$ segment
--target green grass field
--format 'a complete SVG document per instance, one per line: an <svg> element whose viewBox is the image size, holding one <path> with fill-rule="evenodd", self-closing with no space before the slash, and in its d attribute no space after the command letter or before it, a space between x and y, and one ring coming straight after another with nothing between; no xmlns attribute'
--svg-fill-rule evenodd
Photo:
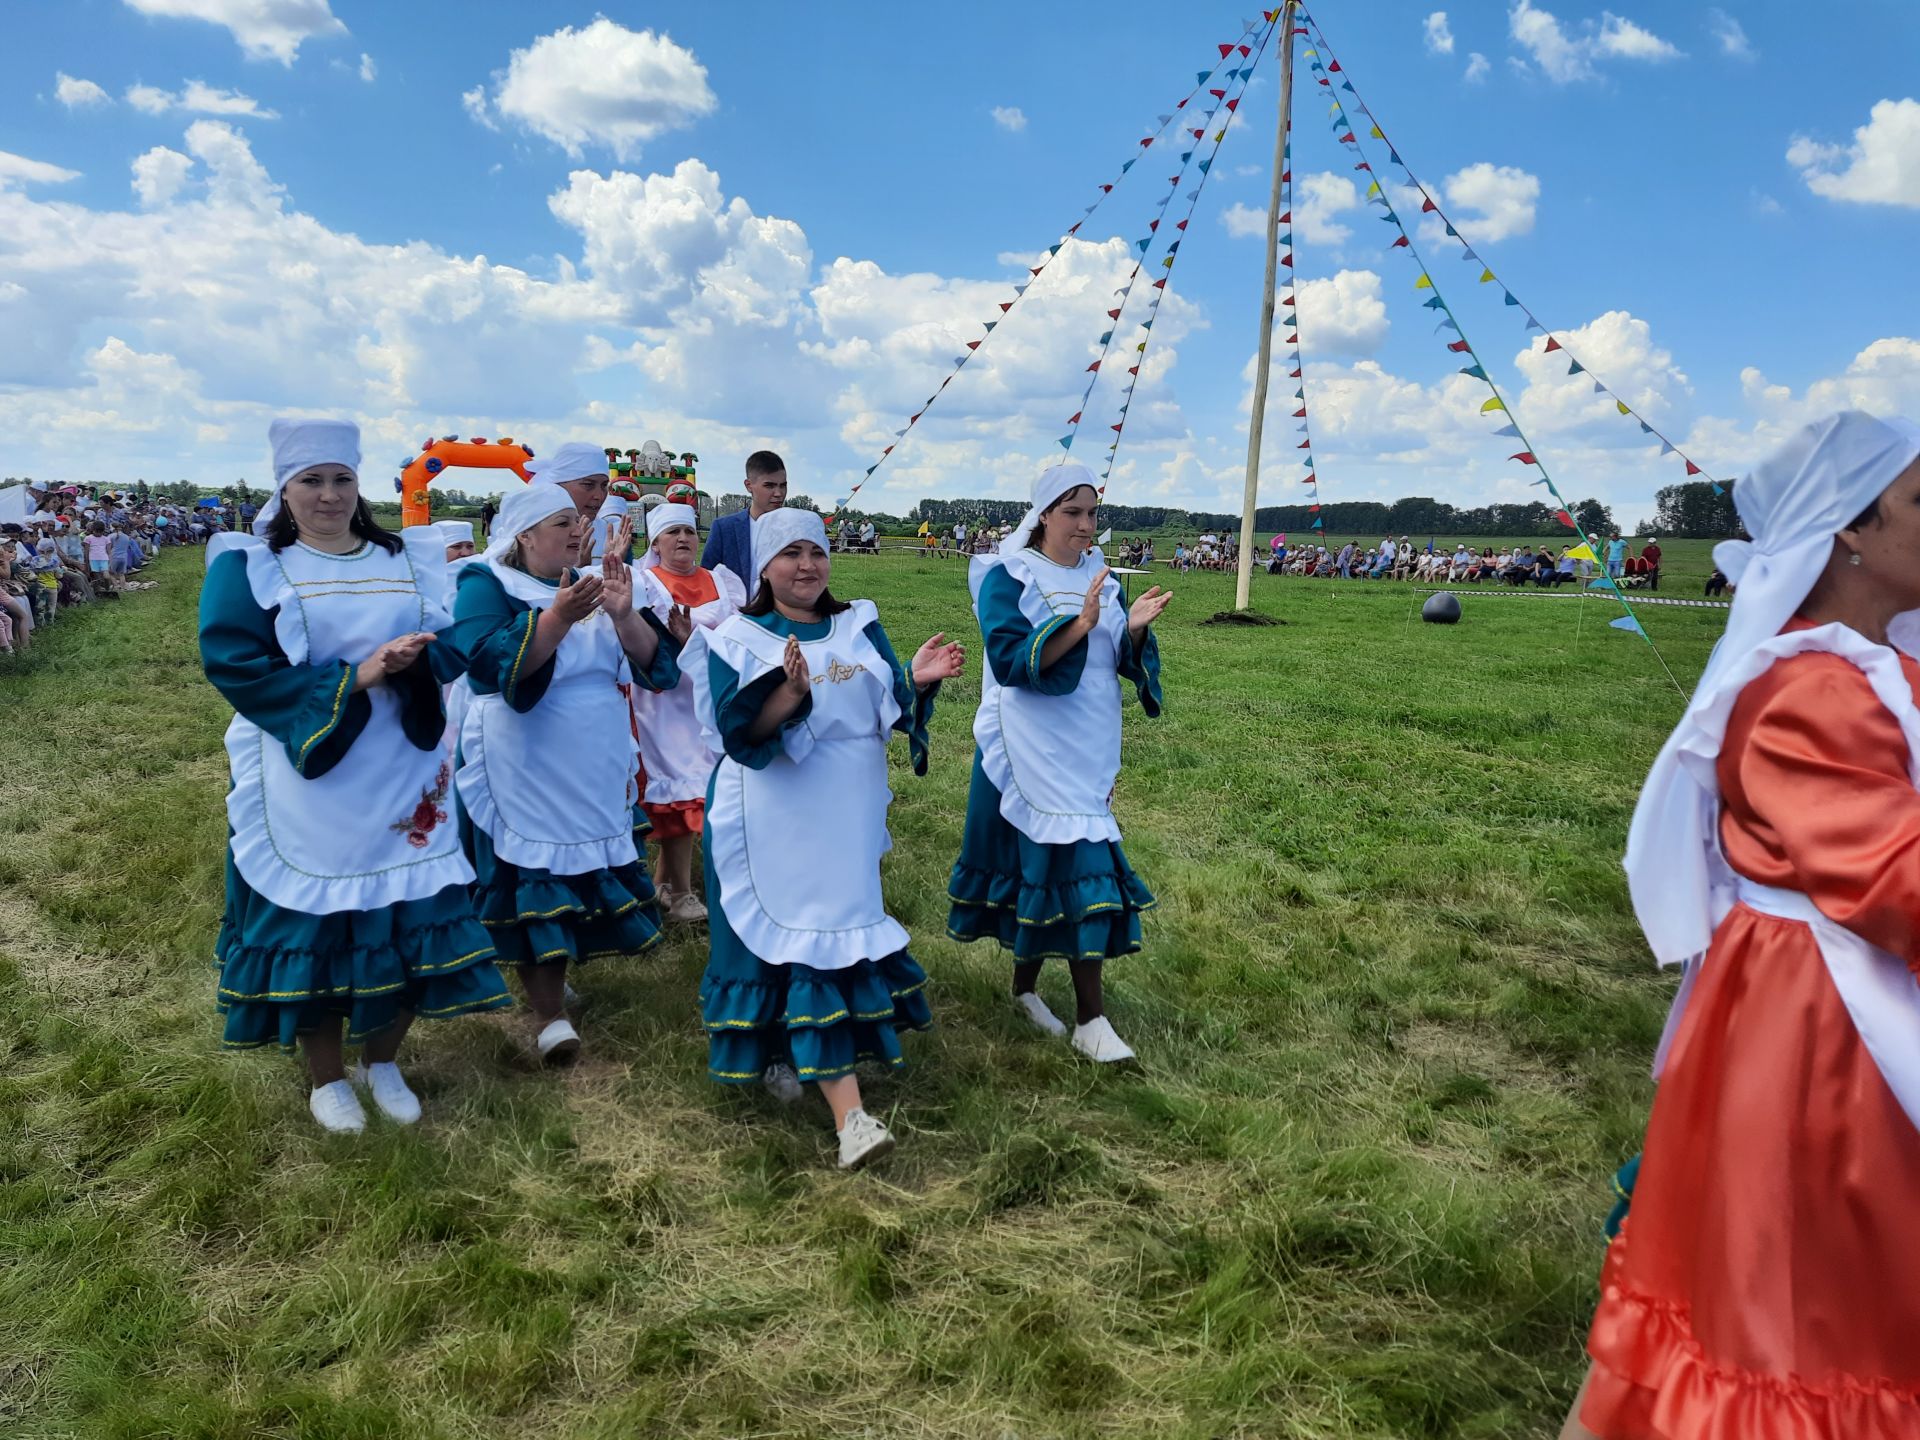
<svg viewBox="0 0 1920 1440"><path fill-rule="evenodd" d="M1459 627L1421 625L1410 587L1256 578L1255 606L1287 623L1260 629L1201 624L1231 602L1231 576L1190 576L1162 627L1168 712L1150 723L1131 707L1116 806L1135 865L1160 897L1143 954L1112 965L1111 1013L1145 1060L1134 1073L1101 1072L1026 1029L1005 1000L1006 960L944 939L944 880L958 844L977 670L944 697L925 781L897 763L888 895L934 982L935 1032L908 1040L911 1068L868 1092L902 1142L882 1170L838 1175L818 1098L792 1111L708 1083L697 1016L698 938L585 971L587 1057L568 1073L539 1072L511 1015L421 1026L404 1057L429 1110L421 1127L330 1140L309 1122L300 1071L279 1056L220 1054L209 955L222 891L225 705L199 674L193 634L199 555L169 551L155 591L66 614L27 660L0 660L0 1324L0 1432L17 1437L1164 1437L1519 1437L1551 1434L1578 1378L1612 1169L1638 1148L1666 994L1632 923L1618 859L1634 794L1682 699L1642 640L1609 628L1603 601L1469 597ZM891 555L839 561L835 589L875 597L897 645L971 629L960 566ZM1699 672L1724 615L1659 607L1642 618L1683 683Z"/></svg>

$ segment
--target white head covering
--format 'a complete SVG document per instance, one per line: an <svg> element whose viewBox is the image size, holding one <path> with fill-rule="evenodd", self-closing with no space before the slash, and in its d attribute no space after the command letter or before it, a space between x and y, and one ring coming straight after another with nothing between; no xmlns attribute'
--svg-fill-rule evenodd
<svg viewBox="0 0 1920 1440"><path fill-rule="evenodd" d="M474 528L472 522L463 520L445 520L435 523L434 528L439 534L444 545L448 547L461 543L472 543L474 539Z"/></svg>
<svg viewBox="0 0 1920 1440"><path fill-rule="evenodd" d="M507 493L493 527L489 546L480 558L493 562L502 561L520 535L555 514L578 511L572 497L558 487L533 484Z"/></svg>
<svg viewBox="0 0 1920 1440"><path fill-rule="evenodd" d="M622 496L609 496L602 504L592 523L593 537L592 553L596 557L603 556L611 549L616 531L629 511L629 502Z"/></svg>
<svg viewBox="0 0 1920 1440"><path fill-rule="evenodd" d="M1807 425L1735 486L1735 505L1752 540L1720 542L1713 551L1717 565L1737 587L1727 626L1683 716L1652 767L1630 826L1625 861L1635 912L1657 960L1663 965L1680 964L1707 950L1716 920L1711 895L1720 796L1714 765L1727 713L1745 679L1740 662L1779 633L1802 604L1830 560L1834 536L1872 503L1920 454L1920 424L1850 411Z"/></svg>
<svg viewBox="0 0 1920 1440"><path fill-rule="evenodd" d="M269 424L274 476L274 493L258 512L252 527L254 534L263 535L282 505L281 492L289 479L314 465L332 463L344 465L358 474L361 461L360 433L358 425L345 420L277 418Z"/></svg>
<svg viewBox="0 0 1920 1440"><path fill-rule="evenodd" d="M591 476L609 473L609 461L604 448L583 442L565 442L550 455L529 460L526 466L534 485L557 485Z"/></svg>
<svg viewBox="0 0 1920 1440"><path fill-rule="evenodd" d="M652 543L664 530L677 526L685 526L698 531L698 517L694 507L682 504L663 503L648 510L646 517L646 530L649 548L638 564L643 568L654 568L660 564L658 555L651 547Z"/></svg>
<svg viewBox="0 0 1920 1440"><path fill-rule="evenodd" d="M1088 486L1098 492L1099 482L1089 468L1077 462L1067 461L1044 470L1034 481L1029 509L1021 522L1008 537L999 544L998 554L1010 555L1026 547L1043 513L1067 494L1081 486Z"/></svg>
<svg viewBox="0 0 1920 1440"><path fill-rule="evenodd" d="M811 510L780 507L751 521L751 545L753 576L748 588L750 593L756 590L767 564L785 548L796 541L810 540L826 552L830 548L821 516Z"/></svg>

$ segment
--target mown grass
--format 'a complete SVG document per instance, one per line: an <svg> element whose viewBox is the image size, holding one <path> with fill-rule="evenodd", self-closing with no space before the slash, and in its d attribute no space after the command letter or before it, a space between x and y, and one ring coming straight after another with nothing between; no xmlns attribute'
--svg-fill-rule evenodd
<svg viewBox="0 0 1920 1440"><path fill-rule="evenodd" d="M1199 623L1231 602L1231 576L1188 577L1163 628L1169 712L1153 723L1131 708L1117 805L1135 864L1160 897L1144 954L1112 966L1112 1013L1146 1063L1135 1073L1100 1072L1028 1032L1005 1003L1003 957L942 938L969 756L972 678L953 687L935 720L932 776L897 775L888 895L933 979L937 1031L909 1042L912 1068L869 1091L903 1141L883 1171L839 1176L817 1099L792 1112L707 1083L697 1019L698 940L586 971L588 1058L564 1075L530 1066L510 1018L424 1026L408 1050L428 1122L341 1142L315 1132L289 1061L219 1054L208 956L221 893L224 704L198 674L192 638L198 555L169 552L158 590L66 616L26 661L0 662L0 1322L0 1432L30 1437L805 1436L1521 1437L1548 1433L1575 1385L1611 1169L1637 1147L1664 995L1631 921L1617 861L1634 792L1681 700L1648 650L1596 602L1471 598L1459 627L1422 626L1409 588L1258 579L1255 604L1288 624L1252 630ZM959 565L891 556L841 560L838 590L875 596L897 644L971 630ZM1723 616L1661 609L1642 616L1683 681L1698 672Z"/></svg>

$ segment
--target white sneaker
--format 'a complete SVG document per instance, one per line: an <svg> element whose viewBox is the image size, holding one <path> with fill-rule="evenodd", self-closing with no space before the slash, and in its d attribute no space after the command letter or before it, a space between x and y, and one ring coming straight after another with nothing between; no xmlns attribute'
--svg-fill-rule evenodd
<svg viewBox="0 0 1920 1440"><path fill-rule="evenodd" d="M405 1082L397 1065L391 1062L376 1062L355 1067L350 1077L355 1086L369 1088L376 1108L389 1119L399 1124L414 1124L421 1118L422 1111L418 1097Z"/></svg>
<svg viewBox="0 0 1920 1440"><path fill-rule="evenodd" d="M568 1020L563 1017L554 1020L541 1030L536 1040L537 1051L543 1063L552 1064L566 1063L577 1057L581 1044L578 1033Z"/></svg>
<svg viewBox="0 0 1920 1440"><path fill-rule="evenodd" d="M344 1079L314 1088L310 1095L310 1112L324 1130L338 1134L363 1132L366 1122L365 1113L350 1083Z"/></svg>
<svg viewBox="0 0 1920 1440"><path fill-rule="evenodd" d="M1025 992L1015 997L1020 1009L1035 1027L1049 1036L1058 1037L1067 1035L1067 1027L1051 1010L1036 992Z"/></svg>
<svg viewBox="0 0 1920 1440"><path fill-rule="evenodd" d="M781 1103L790 1105L800 1100L805 1093L794 1067L783 1062L776 1062L766 1068L763 1078L763 1083L770 1094Z"/></svg>
<svg viewBox="0 0 1920 1440"><path fill-rule="evenodd" d="M1074 1029L1071 1042L1074 1048L1091 1059L1101 1063L1114 1063L1135 1059L1135 1053L1115 1032L1105 1015Z"/></svg>
<svg viewBox="0 0 1920 1440"><path fill-rule="evenodd" d="M691 892L674 891L665 910L666 918L674 922L687 923L703 923L707 921L709 913L703 902Z"/></svg>
<svg viewBox="0 0 1920 1440"><path fill-rule="evenodd" d="M883 1124L862 1109L857 1108L849 1112L839 1135L839 1168L849 1170L858 1168L891 1152L895 1145L894 1138Z"/></svg>

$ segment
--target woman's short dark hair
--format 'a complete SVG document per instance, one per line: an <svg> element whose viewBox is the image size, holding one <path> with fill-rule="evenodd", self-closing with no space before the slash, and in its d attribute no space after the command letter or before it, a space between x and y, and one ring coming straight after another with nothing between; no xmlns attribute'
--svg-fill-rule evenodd
<svg viewBox="0 0 1920 1440"><path fill-rule="evenodd" d="M1876 526L1881 524L1883 519L1880 508L1881 497L1877 497L1844 528L1851 530L1863 529L1870 524Z"/></svg>
<svg viewBox="0 0 1920 1440"><path fill-rule="evenodd" d="M399 535L380 526L373 516L364 495L358 498L350 523L350 530L355 537L378 546L390 554L399 553L405 546ZM279 551L294 543L298 537L296 526L288 506L282 501L268 525L265 538L271 550Z"/></svg>
<svg viewBox="0 0 1920 1440"><path fill-rule="evenodd" d="M769 585L763 578L751 600L742 608L741 613L751 617L757 617L775 613L775 602ZM823 617L836 615L850 608L850 603L838 600L834 597L829 589L823 589L814 609Z"/></svg>

